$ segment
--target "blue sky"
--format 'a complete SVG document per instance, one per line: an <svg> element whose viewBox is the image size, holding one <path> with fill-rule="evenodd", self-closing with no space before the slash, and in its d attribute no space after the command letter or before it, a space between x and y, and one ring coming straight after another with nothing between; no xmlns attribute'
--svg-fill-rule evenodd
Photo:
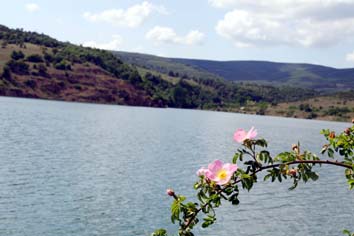
<svg viewBox="0 0 354 236"><path fill-rule="evenodd" d="M262 60L284 62L298 62L313 63L342 68L347 67L354 67L354 0L198 0L183 0L173 1L151 0L142 1L130 0L102 0L48 1L40 0L34 1L14 0L2 5L2 13L0 17L0 23L13 28L22 28L47 34L60 40L100 48L147 53L161 56L221 60Z"/></svg>

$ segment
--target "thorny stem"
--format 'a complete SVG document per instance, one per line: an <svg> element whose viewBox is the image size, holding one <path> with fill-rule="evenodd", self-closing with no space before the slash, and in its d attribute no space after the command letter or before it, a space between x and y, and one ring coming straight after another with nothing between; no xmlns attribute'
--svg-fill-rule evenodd
<svg viewBox="0 0 354 236"><path fill-rule="evenodd" d="M336 161L324 160L299 160L295 161L276 164L271 165L263 167L256 171L258 172L263 170L272 168L281 166L282 165L289 165L306 163L311 164L326 164L339 166L344 168L353 169L353 168L351 165L345 164L341 162Z"/></svg>

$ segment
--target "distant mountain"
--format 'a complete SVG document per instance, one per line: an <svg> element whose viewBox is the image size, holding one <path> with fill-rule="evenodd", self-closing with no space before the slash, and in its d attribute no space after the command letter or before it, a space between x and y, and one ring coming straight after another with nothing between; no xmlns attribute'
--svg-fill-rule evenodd
<svg viewBox="0 0 354 236"><path fill-rule="evenodd" d="M286 63L281 63L262 61L219 61L191 59L169 58L160 57L144 54L121 52L114 52L120 59L128 63L143 67L157 70L162 73L177 72L189 74L197 78L204 78L208 79L213 78L222 78L230 81L241 82L255 82L259 84L264 84L278 86L289 86L314 89L328 92L339 91L349 89L354 89L354 69L339 69L317 65L308 64Z"/></svg>
<svg viewBox="0 0 354 236"><path fill-rule="evenodd" d="M127 63L148 69L152 70L157 71L164 74L177 75L177 77L181 77L186 76L193 78L197 78L210 79L212 80L217 79L223 79L222 76L219 76L205 69L194 66L189 65L183 62L183 58L180 63L177 59L161 57L147 54L136 53L116 51L111 52L123 61Z"/></svg>

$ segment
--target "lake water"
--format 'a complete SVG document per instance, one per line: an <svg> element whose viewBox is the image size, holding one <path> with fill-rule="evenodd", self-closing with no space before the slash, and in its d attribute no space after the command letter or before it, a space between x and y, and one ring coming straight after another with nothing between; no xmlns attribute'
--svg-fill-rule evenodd
<svg viewBox="0 0 354 236"><path fill-rule="evenodd" d="M121 236L148 235L157 228L164 227L175 233L177 227L171 224L169 208L171 200L165 193L166 188L173 187L177 193L193 197L193 184L196 180L195 171L217 158L229 162L238 146L232 139L234 131L239 127L247 129L255 125L260 135L268 140L272 154L291 148L291 144L300 140L304 147L318 152L325 141L319 133L322 128L330 128L341 132L350 123L340 123L201 111L170 109L160 109L58 102L0 97L0 235L9 236ZM258 183L250 193L241 192L241 205L236 207L225 204L217 211L218 223L206 230L198 229L196 235L225 236L233 235L248 236L274 236L291 235L308 236L340 235L343 228L354 230L354 191L349 191L343 175L343 170L338 167L323 167L320 171L320 180L315 183L302 184L294 191L288 191L289 183Z"/></svg>

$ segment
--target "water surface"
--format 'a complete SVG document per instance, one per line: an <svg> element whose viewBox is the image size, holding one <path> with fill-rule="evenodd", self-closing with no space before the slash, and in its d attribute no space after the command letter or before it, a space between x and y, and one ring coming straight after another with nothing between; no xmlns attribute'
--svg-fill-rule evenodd
<svg viewBox="0 0 354 236"><path fill-rule="evenodd" d="M0 235L13 236L55 236L59 235L72 236L118 236L149 235L156 228L164 227L175 233L177 227L170 224L169 208L171 200L165 193L166 188L173 187L177 192L192 197L196 170L217 158L229 162L238 146L232 139L233 133L239 127L245 128L256 127L260 136L268 139L272 154L291 148L291 144L300 140L304 147L318 152L325 141L318 132L325 127L340 131L351 124L341 123L201 111L170 109L159 109L58 102L0 97ZM235 207L226 204L218 210L218 223L206 230L198 229L198 235L222 236L237 235L247 236L316 235L340 235L343 228L354 229L354 192L348 190L342 170L337 167L320 169L320 180L314 184L302 184L294 191L288 191L289 184L259 183L250 193L241 192L241 206Z"/></svg>

